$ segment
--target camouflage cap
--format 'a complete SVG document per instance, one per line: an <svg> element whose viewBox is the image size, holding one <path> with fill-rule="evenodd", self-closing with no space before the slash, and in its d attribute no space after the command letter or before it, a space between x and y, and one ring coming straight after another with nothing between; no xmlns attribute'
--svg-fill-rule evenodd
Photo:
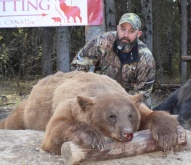
<svg viewBox="0 0 191 165"><path fill-rule="evenodd" d="M134 29L136 30L140 30L141 28L141 21L138 15L137 15L133 13L127 13L123 15L122 14L121 20L120 18L119 25L120 25L126 22L131 24Z"/></svg>

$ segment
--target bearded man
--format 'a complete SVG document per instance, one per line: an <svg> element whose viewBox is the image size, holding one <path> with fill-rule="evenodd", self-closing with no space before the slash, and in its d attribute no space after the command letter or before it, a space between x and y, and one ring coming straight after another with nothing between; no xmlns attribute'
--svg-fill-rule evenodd
<svg viewBox="0 0 191 165"><path fill-rule="evenodd" d="M71 63L71 71L78 70L82 70L87 72L91 71L95 72L99 74L104 74L114 79L122 85L126 90L130 94L134 94L143 93L144 99L145 104L149 107L151 107L151 102L150 95L152 91L153 85L155 78L156 71L154 58L151 52L142 41L139 40L139 38L142 34L141 27L141 21L138 15L131 13L127 13L123 15L119 21L119 24L116 31L107 32L102 35L98 36L86 44L76 55Z"/></svg>

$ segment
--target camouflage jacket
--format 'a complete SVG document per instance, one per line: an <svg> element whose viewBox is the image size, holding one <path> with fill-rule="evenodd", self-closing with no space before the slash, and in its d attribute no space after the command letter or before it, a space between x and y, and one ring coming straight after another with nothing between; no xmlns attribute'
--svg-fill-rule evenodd
<svg viewBox="0 0 191 165"><path fill-rule="evenodd" d="M95 38L84 46L76 55L71 63L71 71L78 70L82 70L87 72L91 70L95 65L95 70L93 69L94 72L107 75L117 81L125 88L128 93L132 94L143 93L145 97L145 103L150 106L151 104L150 97L149 97L152 90L153 85L155 77L155 61L151 52L142 41L138 40L138 53L137 51L138 57L138 61L133 62L131 63L121 64L118 53L114 50L114 46L117 35L116 31L111 32L107 32L102 35Z"/></svg>

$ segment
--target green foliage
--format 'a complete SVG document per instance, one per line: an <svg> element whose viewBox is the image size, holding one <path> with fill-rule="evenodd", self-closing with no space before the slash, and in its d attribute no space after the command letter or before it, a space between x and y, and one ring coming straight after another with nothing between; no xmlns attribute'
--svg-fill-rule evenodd
<svg viewBox="0 0 191 165"><path fill-rule="evenodd" d="M36 69L40 66L36 64L40 64L41 52L39 51L39 47L41 47L41 29L39 28L17 28L15 29L2 29L0 34L1 38L0 43L2 46L0 50L0 62L1 66L0 71L1 77L6 77L4 76L12 77L16 77L23 78L27 76L32 73L36 73L30 68Z"/></svg>

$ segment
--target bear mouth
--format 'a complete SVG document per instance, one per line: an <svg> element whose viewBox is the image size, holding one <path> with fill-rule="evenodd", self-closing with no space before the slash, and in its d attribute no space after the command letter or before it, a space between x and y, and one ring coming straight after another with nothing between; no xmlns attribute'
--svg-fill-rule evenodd
<svg viewBox="0 0 191 165"><path fill-rule="evenodd" d="M112 139L113 138L121 142L128 142L132 141L133 137L133 133L124 133L122 136L118 137L115 136L115 138L113 135Z"/></svg>
<svg viewBox="0 0 191 165"><path fill-rule="evenodd" d="M132 141L133 137L133 133L124 133L122 137L122 141L124 142L128 142Z"/></svg>

